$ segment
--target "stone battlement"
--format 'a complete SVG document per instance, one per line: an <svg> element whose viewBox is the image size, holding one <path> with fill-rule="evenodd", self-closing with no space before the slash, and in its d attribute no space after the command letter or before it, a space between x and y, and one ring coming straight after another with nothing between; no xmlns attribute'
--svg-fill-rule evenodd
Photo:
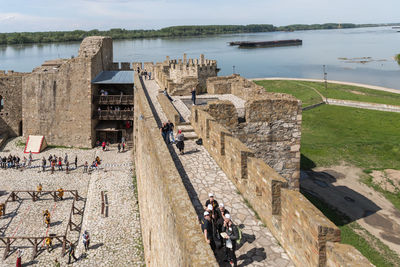
<svg viewBox="0 0 400 267"><path fill-rule="evenodd" d="M188 59L185 53L182 59L172 60L167 56L165 62L157 63L154 69L155 74L154 76L161 88L166 88L170 95L189 95L193 87L196 87L197 93L206 93L206 84L207 78L216 77L219 70L217 66L216 60L205 59L204 55L201 55L199 59Z"/></svg>
<svg viewBox="0 0 400 267"><path fill-rule="evenodd" d="M249 203L254 209L297 266L372 266L362 254L352 246L340 244L340 229L336 226L299 192L290 188L291 181L283 177L267 164L264 159L257 154L257 148L252 148L238 137L232 130L237 124L234 119L235 113L233 105L226 101L217 101L209 104L205 107L199 106L193 106L191 124L199 137L203 139L203 145ZM265 106L271 108L270 114L278 107L282 105L281 101L290 101L281 107L279 113L293 102L293 98L280 95L275 95ZM248 139L254 143L255 139L250 135ZM287 163L286 158L278 158L282 162ZM224 111L231 114L225 116L221 115ZM278 124L282 123L283 128L285 122L278 120ZM258 110L263 113L268 110ZM293 103L294 108L298 105Z"/></svg>

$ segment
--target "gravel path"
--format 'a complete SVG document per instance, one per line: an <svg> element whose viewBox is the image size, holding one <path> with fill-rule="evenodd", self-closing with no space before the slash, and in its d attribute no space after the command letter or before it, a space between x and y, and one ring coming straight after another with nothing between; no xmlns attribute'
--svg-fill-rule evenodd
<svg viewBox="0 0 400 267"><path fill-rule="evenodd" d="M69 231L67 239L77 243L77 249L75 255L80 259L71 266L140 266L144 265L138 206L134 193L133 176L131 152L117 153L116 148L111 147L109 151L104 152L97 148L88 150L48 148L38 155L33 156L34 160L31 168L22 171L13 169L0 169L0 202L4 201L11 190L35 190L40 182L43 186L43 190L56 190L61 187L67 190L77 190L82 198L76 205L79 209L84 209L83 217L75 214L72 221L77 224L82 224L81 230L88 230L91 235L90 250L85 254L81 239L82 231ZM72 204L72 200L66 192L65 200L54 202L49 195L44 195L42 200L34 202L25 194L22 201L11 203L7 207L7 216L0 219L0 236L46 235L47 230L43 223L42 215L45 208L51 212L53 224L47 233L61 234L65 232ZM69 256L61 257L61 246L50 252L44 251L31 261L32 248L26 242L18 241L12 245L17 247L25 246L23 260L26 266L52 266L56 258L61 262L61 266L65 266ZM76 154L78 158L78 169L73 168L68 175L65 171L57 171L51 175L50 171L42 172L39 166L43 156L47 159L50 154L64 157L65 153L68 153L69 161L73 162ZM23 159L23 148L16 145L21 138L17 138L8 142L0 154L0 156L17 155ZM89 174L83 173L83 164L86 159L89 163L98 155L102 161L100 169ZM101 215L100 191L106 191L109 204L108 209L110 215L106 218ZM0 258L0 266L14 266L16 261L16 253L12 253L5 261ZM0 251L2 256L5 247L3 243L0 243Z"/></svg>

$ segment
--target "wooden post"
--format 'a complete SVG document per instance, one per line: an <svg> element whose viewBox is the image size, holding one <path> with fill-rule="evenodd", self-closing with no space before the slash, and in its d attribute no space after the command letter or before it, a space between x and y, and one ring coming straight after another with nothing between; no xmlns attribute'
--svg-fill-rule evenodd
<svg viewBox="0 0 400 267"><path fill-rule="evenodd" d="M63 236L62 247L62 249L61 256L64 257L66 250L66 236Z"/></svg>
<svg viewBox="0 0 400 267"><path fill-rule="evenodd" d="M32 259L32 260L36 257L37 251L37 240L38 239L34 238L33 246Z"/></svg>
<svg viewBox="0 0 400 267"><path fill-rule="evenodd" d="M6 246L5 251L3 256L3 260L5 260L7 257L10 250L10 238L7 238L6 242Z"/></svg>
<svg viewBox="0 0 400 267"><path fill-rule="evenodd" d="M101 215L105 214L104 213L105 206L104 199L104 191L101 191Z"/></svg>

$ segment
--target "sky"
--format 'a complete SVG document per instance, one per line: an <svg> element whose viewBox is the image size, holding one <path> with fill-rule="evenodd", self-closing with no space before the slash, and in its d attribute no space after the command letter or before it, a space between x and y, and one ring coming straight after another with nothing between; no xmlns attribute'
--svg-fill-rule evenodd
<svg viewBox="0 0 400 267"><path fill-rule="evenodd" d="M139 29L158 29L163 27L179 25L244 24L273 24L277 26L301 23L307 24L332 22L345 23L381 23L400 22L400 0L251 0L132 0L0 0L0 32L48 31L59 30L89 30L93 29L106 30L112 28Z"/></svg>

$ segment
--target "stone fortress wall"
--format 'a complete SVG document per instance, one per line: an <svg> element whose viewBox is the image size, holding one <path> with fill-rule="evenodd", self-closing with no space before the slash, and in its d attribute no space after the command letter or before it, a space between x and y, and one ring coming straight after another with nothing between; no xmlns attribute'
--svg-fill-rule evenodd
<svg viewBox="0 0 400 267"><path fill-rule="evenodd" d="M198 222L198 218L184 185L167 147L161 136L155 119L138 75L134 75L136 82L135 86L134 121L134 153L138 192L140 207L142 235L144 245L146 266L218 266L215 258L210 247L205 241Z"/></svg>
<svg viewBox="0 0 400 267"><path fill-rule="evenodd" d="M205 107L193 105L191 123L199 137L203 139L203 144L219 165L233 182L241 193L249 202L283 247L297 266L372 266L366 258L352 246L340 244L340 230L299 192L301 104L298 100L293 97L283 94L268 93L261 87L237 75L225 77L211 78L207 80L207 90L209 94L234 94L246 100L245 109L245 116L240 123L234 105L228 101L221 101L211 102Z"/></svg>
<svg viewBox="0 0 400 267"><path fill-rule="evenodd" d="M54 144L67 146L92 147L95 138L92 138L95 134L94 128L97 122L91 119L93 112L91 104L94 87L90 82L102 71L112 68L113 58L112 39L108 37L88 37L82 43L79 52L78 57L70 59L64 59L48 61L38 68L34 69L32 73L24 77L23 84L23 119L24 123L23 132L24 136L33 135L44 135L50 144Z"/></svg>
<svg viewBox="0 0 400 267"><path fill-rule="evenodd" d="M161 88L166 88L168 93L171 95L188 95L195 86L198 93L206 93L206 82L208 77L216 77L219 71L216 60L211 60L205 59L204 55L202 54L199 59L188 59L185 53L182 59L176 60L172 60L167 56L165 61L154 65L153 69L154 77ZM152 68L148 65L148 69Z"/></svg>
<svg viewBox="0 0 400 267"><path fill-rule="evenodd" d="M0 107L0 135L2 134L9 137L13 137L21 135L22 131L22 80L26 73L21 73L10 71L6 72L4 71L0 71L0 100L2 99L4 105Z"/></svg>

